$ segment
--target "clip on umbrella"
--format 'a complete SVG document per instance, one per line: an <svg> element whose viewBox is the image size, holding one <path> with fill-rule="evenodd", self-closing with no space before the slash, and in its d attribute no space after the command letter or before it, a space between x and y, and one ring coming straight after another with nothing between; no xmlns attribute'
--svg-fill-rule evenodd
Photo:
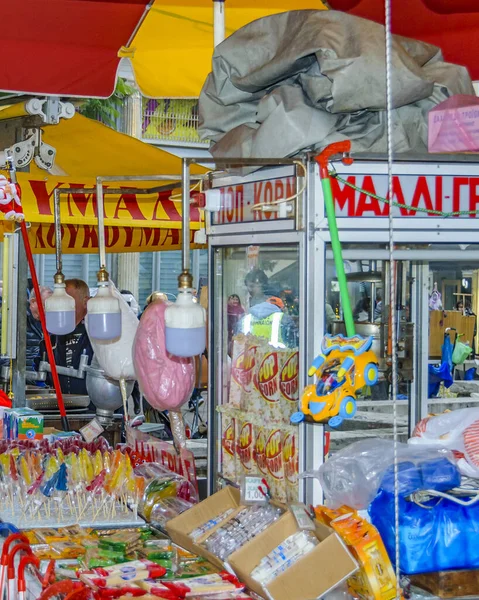
<svg viewBox="0 0 479 600"><path fill-rule="evenodd" d="M46 325L46 318L43 304L40 300L38 303L38 309L48 357L51 367L51 372L56 394L62 424L64 431L69 431L69 425L58 375L51 341ZM25 220L20 221L21 232L26 254L31 276L35 292L37 298L41 300L41 294L37 276L32 252L28 235L28 232ZM10 157L7 162L7 168L9 171L12 184L16 184L16 172L13 162Z"/></svg>
<svg viewBox="0 0 479 600"><path fill-rule="evenodd" d="M320 175L329 230L330 232L333 255L339 285L341 302L342 306L347 337L353 337L355 334L355 328L342 255L342 250L338 230L333 197L330 177L328 168L329 160L336 155L342 155L342 163L346 165L351 165L354 161L349 155L351 144L350 140L329 144L315 159L320 168Z"/></svg>

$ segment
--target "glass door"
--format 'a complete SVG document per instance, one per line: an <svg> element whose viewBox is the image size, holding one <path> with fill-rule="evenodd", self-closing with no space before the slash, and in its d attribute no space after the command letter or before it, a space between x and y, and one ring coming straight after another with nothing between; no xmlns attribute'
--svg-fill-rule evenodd
<svg viewBox="0 0 479 600"><path fill-rule="evenodd" d="M213 402L218 409L216 463L214 467L216 475L221 474L221 482L239 484L245 475L258 474L266 479L276 500L285 501L298 498L298 469L299 451L298 428L290 425L290 415L297 410L300 364L299 356L301 295L300 282L300 254L299 243L286 244L235 245L212 248L213 279L212 283L213 321L210 326L213 330L214 353L212 390Z"/></svg>

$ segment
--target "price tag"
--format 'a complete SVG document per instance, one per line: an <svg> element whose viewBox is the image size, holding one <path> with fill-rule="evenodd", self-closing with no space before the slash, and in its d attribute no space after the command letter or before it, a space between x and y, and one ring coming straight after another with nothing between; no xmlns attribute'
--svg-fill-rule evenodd
<svg viewBox="0 0 479 600"><path fill-rule="evenodd" d="M262 483L262 476L245 476L243 486L243 502L251 504L254 503L263 503L267 502L266 496L260 490L266 492L265 487Z"/></svg>
<svg viewBox="0 0 479 600"><path fill-rule="evenodd" d="M86 442L89 443L96 439L104 430L97 418L96 417L79 430Z"/></svg>

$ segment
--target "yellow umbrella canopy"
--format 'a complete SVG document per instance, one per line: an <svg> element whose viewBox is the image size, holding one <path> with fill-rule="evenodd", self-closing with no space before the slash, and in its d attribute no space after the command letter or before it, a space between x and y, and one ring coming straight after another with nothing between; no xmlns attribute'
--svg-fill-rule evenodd
<svg viewBox="0 0 479 600"><path fill-rule="evenodd" d="M154 0L135 36L127 48L123 48L118 55L131 60L137 83L144 95L151 98L166 97L198 97L203 84L211 68L211 62L213 51L213 33L214 29L213 4L212 0ZM224 7L225 13L225 32L227 36L253 20L273 14L290 10L311 9L327 9L320 0L226 0Z"/></svg>
<svg viewBox="0 0 479 600"><path fill-rule="evenodd" d="M70 253L95 252L97 245L96 195L91 190L95 188L97 176L134 176L177 175L181 173L181 159L87 118L77 114L70 120L61 121L59 125L46 127L42 139L56 149L56 161L51 174L31 164L29 173L18 172L18 181L22 190L22 204L26 220L32 224L30 235L34 252L45 253L54 251L53 191L57 188L85 188L90 191L64 194L61 198L61 219L63 227L63 250ZM105 218L107 245L110 252L170 249L181 248L181 204L168 190L149 194L122 193L105 195ZM105 188L149 188L168 184L168 181L160 182L135 181L130 182L105 182ZM199 212L191 208L192 231L199 228ZM194 167L191 171L197 174L206 171L201 167Z"/></svg>

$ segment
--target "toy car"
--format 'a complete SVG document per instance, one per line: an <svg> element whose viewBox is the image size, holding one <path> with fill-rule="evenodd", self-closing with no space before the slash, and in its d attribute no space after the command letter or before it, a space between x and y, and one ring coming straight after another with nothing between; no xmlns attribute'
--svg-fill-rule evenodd
<svg viewBox="0 0 479 600"><path fill-rule="evenodd" d="M322 340L321 349L322 353L316 357L308 372L309 376L316 375L317 383L309 385L304 389L300 402L300 411L293 414L291 418L291 423L299 423L309 416L316 422L328 423L332 427L338 427L346 419L353 418L357 411L356 398L356 392L366 386L376 385L378 378L378 364L376 355L371 349L373 341L373 337L364 338L358 335L347 339L341 335L333 336L327 335Z"/></svg>

